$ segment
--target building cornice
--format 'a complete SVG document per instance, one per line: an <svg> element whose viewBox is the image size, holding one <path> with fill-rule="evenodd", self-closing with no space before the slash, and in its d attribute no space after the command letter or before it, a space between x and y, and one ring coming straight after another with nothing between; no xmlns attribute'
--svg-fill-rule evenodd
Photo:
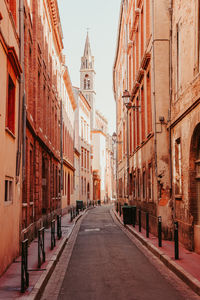
<svg viewBox="0 0 200 300"><path fill-rule="evenodd" d="M82 101L89 111L91 110L91 107L87 100L84 96L82 92L80 90L79 95Z"/></svg>
<svg viewBox="0 0 200 300"><path fill-rule="evenodd" d="M107 137L107 136L103 131L98 129L96 131L95 129L90 132L93 134L101 134L105 137Z"/></svg>
<svg viewBox="0 0 200 300"><path fill-rule="evenodd" d="M58 53L60 54L63 48L64 48L62 38L63 40L63 35L61 25L59 11L58 7L57 0L47 0L50 16L53 30L56 42L58 49Z"/></svg>
<svg viewBox="0 0 200 300"><path fill-rule="evenodd" d="M73 110L75 110L77 106L75 98L73 92L71 81L68 70L68 69L65 65L65 70L63 75L63 79L68 93L71 104L72 104Z"/></svg>
<svg viewBox="0 0 200 300"><path fill-rule="evenodd" d="M73 171L75 171L75 169L73 165L66 159L64 157L63 161L64 165L69 168Z"/></svg>

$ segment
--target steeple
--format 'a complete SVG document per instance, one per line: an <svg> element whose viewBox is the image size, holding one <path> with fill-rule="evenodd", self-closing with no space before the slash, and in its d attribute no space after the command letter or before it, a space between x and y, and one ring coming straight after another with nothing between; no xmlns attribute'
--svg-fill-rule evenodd
<svg viewBox="0 0 200 300"><path fill-rule="evenodd" d="M87 31L87 34L85 44L84 53L82 58L81 59L81 69L94 69L94 57L92 55L90 45L89 39L89 35Z"/></svg>
<svg viewBox="0 0 200 300"><path fill-rule="evenodd" d="M94 56L92 56L92 54L89 39L89 35L87 31L87 34L85 44L84 53L81 59L80 78L80 89L88 101L91 107L91 128L94 128L95 116L95 93L95 79L94 60Z"/></svg>

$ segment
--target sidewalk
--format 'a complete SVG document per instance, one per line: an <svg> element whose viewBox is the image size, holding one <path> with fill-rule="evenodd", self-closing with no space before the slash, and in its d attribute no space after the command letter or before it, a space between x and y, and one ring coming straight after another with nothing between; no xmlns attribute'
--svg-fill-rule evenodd
<svg viewBox="0 0 200 300"><path fill-rule="evenodd" d="M21 257L18 257L10 266L0 279L0 299L4 300L13 299L36 299L43 289L52 273L65 245L69 238L77 221L86 211L82 211L71 223L70 218L70 214L64 215L62 218L61 227L62 225L62 236L59 241L56 234L56 245L53 250L50 249L51 245L51 228L45 229L45 247L46 261L42 264L39 270L37 266L38 260L38 239L36 239L29 245L28 250L28 261L29 283L29 287L23 295L20 291L21 287Z"/></svg>
<svg viewBox="0 0 200 300"><path fill-rule="evenodd" d="M162 240L162 247L158 247L158 238L149 233L149 238L146 238L146 231L143 227L141 232L139 232L138 224L134 227L130 225L126 225L126 228L145 246L155 255L172 271L181 279L193 290L200 296L200 255L185 249L179 242L179 259L177 260L174 259L174 241L168 241ZM120 217L114 208L112 211L119 222L123 225L123 216Z"/></svg>

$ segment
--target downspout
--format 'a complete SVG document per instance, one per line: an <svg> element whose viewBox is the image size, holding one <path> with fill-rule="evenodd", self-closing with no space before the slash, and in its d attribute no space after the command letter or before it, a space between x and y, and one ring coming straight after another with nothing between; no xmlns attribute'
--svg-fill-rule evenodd
<svg viewBox="0 0 200 300"><path fill-rule="evenodd" d="M153 80L153 101L152 105L154 112L154 149L155 167L155 171L156 181L158 177L157 164L157 140L156 123L156 103L155 86L155 48L154 41L155 37L154 26L154 0L152 0L152 52L153 62L152 66Z"/></svg>
<svg viewBox="0 0 200 300"><path fill-rule="evenodd" d="M60 150L61 166L60 183L60 194L61 202L62 204L62 199L63 183L63 104L62 95L63 97L62 92L62 86L61 81L63 77L63 73L61 70L60 83L60 91L61 95L60 100L60 107L61 105L60 112L60 120L61 124L60 127L61 125L60 136ZM62 205L61 206L62 208Z"/></svg>
<svg viewBox="0 0 200 300"><path fill-rule="evenodd" d="M127 194L128 204L129 202L129 119L129 111L128 107L126 107L127 111L127 121L126 119L127 127L127 136L126 134L127 142L127 146L126 144L127 150L127 171ZM126 87L127 91L129 87L129 78L128 61L128 26L126 22L125 26L126 30ZM128 9L128 5L126 1L126 16L127 18Z"/></svg>
<svg viewBox="0 0 200 300"><path fill-rule="evenodd" d="M169 116L169 150L170 168L170 197L172 200L172 219L174 222L176 215L176 208L175 197L173 200L172 184L173 176L172 171L173 173L172 160L172 143L171 124L171 116L172 98L172 32L173 10L173 0L171 0L171 6L169 11L170 13L170 55L169 60L170 64L169 68L170 82L170 87L169 85L170 91L170 97Z"/></svg>
<svg viewBox="0 0 200 300"><path fill-rule="evenodd" d="M16 166L16 181L18 184L19 180L20 171L21 163L21 153L22 147L21 149L22 139L23 129L22 125L22 121L23 113L22 115L23 108L24 88L24 11L23 0L19 0L19 41L20 39L19 48L19 59L22 70L22 73L20 74L19 83L19 95L18 116L18 136L17 145Z"/></svg>

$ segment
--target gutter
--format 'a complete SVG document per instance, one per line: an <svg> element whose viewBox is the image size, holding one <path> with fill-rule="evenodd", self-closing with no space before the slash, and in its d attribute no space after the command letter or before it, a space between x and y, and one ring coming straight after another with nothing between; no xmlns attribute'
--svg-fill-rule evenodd
<svg viewBox="0 0 200 300"><path fill-rule="evenodd" d="M24 87L24 9L23 0L19 0L19 41L20 39L19 48L19 58L20 64L22 68L22 73L20 74L19 83L19 95L18 116L18 136L17 145L16 166L16 181L18 184L19 180L21 162L22 151L21 147L22 141L22 136L23 130L22 132L23 125L22 121L23 115L22 113L23 109Z"/></svg>

